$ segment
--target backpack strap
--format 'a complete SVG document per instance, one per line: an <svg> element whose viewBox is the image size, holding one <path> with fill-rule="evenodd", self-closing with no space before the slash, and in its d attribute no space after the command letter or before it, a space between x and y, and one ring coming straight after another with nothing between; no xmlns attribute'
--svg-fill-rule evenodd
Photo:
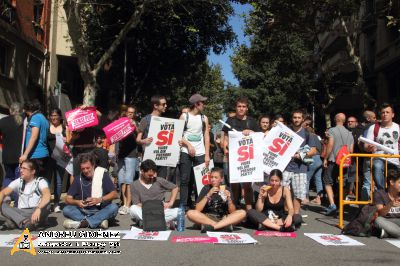
<svg viewBox="0 0 400 266"><path fill-rule="evenodd" d="M187 129L187 126L189 118L189 116L188 112L183 113L187 116L185 118L184 131L183 129L184 133Z"/></svg>
<svg viewBox="0 0 400 266"><path fill-rule="evenodd" d="M374 129L373 133L374 135L374 139L375 143L377 141L377 137L379 132L380 127L380 123L378 122L374 124Z"/></svg>
<svg viewBox="0 0 400 266"><path fill-rule="evenodd" d="M43 181L43 177L36 177L34 183L34 188L32 194L35 193L39 196L43 195L42 194L39 188L39 184L42 179ZM19 195L22 195L25 189L26 183L22 178L20 178Z"/></svg>
<svg viewBox="0 0 400 266"><path fill-rule="evenodd" d="M204 114L201 114L202 128L203 135L204 137L205 129L206 129L205 118Z"/></svg>

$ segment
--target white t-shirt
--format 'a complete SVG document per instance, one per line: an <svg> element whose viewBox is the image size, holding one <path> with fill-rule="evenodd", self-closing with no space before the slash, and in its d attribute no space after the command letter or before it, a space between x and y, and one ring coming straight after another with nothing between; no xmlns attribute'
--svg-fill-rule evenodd
<svg viewBox="0 0 400 266"><path fill-rule="evenodd" d="M184 113L185 122L186 120L186 115L189 115L187 125L186 131L184 131L183 136L194 148L196 152L195 156L200 156L205 154L205 148L203 130L203 123L201 114L195 115L195 116L189 113L185 114ZM188 150L186 146L183 146L181 150L183 152L188 153ZM207 118L204 114L204 120Z"/></svg>
<svg viewBox="0 0 400 266"><path fill-rule="evenodd" d="M41 199L41 195L37 195L35 191L36 187L36 180L34 179L28 183L25 184L25 187L23 192L20 196L19 194L18 204L18 208L20 209L31 208L35 208L38 206ZM22 186L22 182L21 182L20 178L19 178L9 183L8 187L12 189L14 192L19 193L20 186ZM43 192L43 189L48 188L48 184L46 180L42 179L41 179L38 184L39 190Z"/></svg>
<svg viewBox="0 0 400 266"><path fill-rule="evenodd" d="M400 129L398 124L394 122L393 122L391 126L392 127L386 128L381 125L380 126L376 139L376 141L374 138L374 131L375 125L371 125L368 130L367 134L367 138L371 140L373 140L379 143L394 150L395 154L399 154L399 134ZM388 159L388 161L396 165L399 165L399 159ZM373 153L378 154L384 154L387 153L383 151L378 149Z"/></svg>

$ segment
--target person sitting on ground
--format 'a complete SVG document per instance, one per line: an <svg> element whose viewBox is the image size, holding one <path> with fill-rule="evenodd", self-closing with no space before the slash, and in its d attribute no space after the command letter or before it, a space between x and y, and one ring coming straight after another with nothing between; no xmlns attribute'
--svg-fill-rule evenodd
<svg viewBox="0 0 400 266"><path fill-rule="evenodd" d="M49 211L49 204L51 196L47 181L41 177L37 177L39 170L39 165L33 160L27 159L20 165L20 177L12 182L0 192L0 197L1 213L6 219L1 229L13 229L17 227L21 229L29 228L27 229L32 230L45 224ZM14 192L19 193L18 203L18 207L11 207L9 204L9 200L5 199L8 196Z"/></svg>
<svg viewBox="0 0 400 266"><path fill-rule="evenodd" d="M140 228L143 222L142 209L142 203L149 200L158 200L163 201L165 197L165 192L171 192L171 196L169 201L164 203L164 209L165 219L171 231L175 228L175 222L178 216L178 208L171 208L173 205L176 199L178 191L178 187L174 184L166 180L167 179L157 177L157 166L154 161L149 159L142 162L140 166L140 178L133 183L132 188L132 205L129 210L130 215Z"/></svg>
<svg viewBox="0 0 400 266"><path fill-rule="evenodd" d="M188 219L194 223L201 226L201 232L222 230L233 231L233 226L241 222L246 216L246 212L243 210L237 210L233 200L231 190L223 185L222 184L224 177L223 169L219 168L213 168L211 171L211 184L204 186L201 191L197 200L196 206L194 210L188 210L187 215Z"/></svg>
<svg viewBox="0 0 400 266"><path fill-rule="evenodd" d="M64 207L63 212L64 216L69 219L64 221L63 226L67 229L88 228L86 227L95 228L100 227L107 230L109 221L116 217L118 210L118 206L111 201L118 198L118 194L112 181L106 169L100 167L96 167L96 157L91 153L85 153L78 156L78 158L81 172L79 176L75 177L73 182L68 191L65 201L67 205Z"/></svg>
<svg viewBox="0 0 400 266"><path fill-rule="evenodd" d="M374 203L376 206L378 212L378 216L375 221L375 225L377 229L380 229L380 238L392 237L393 238L400 238L400 174L398 170L392 169L388 171L389 187L387 193L384 189L377 191L374 195Z"/></svg>
<svg viewBox="0 0 400 266"><path fill-rule="evenodd" d="M289 188L285 187L281 185L282 177L282 171L275 169L270 172L270 183L261 187L259 196L255 207L257 208L248 211L248 217L250 221L260 227L265 227L273 230L285 232L292 232L301 225L301 216L298 214L294 214L293 202ZM287 212L284 210L287 209Z"/></svg>

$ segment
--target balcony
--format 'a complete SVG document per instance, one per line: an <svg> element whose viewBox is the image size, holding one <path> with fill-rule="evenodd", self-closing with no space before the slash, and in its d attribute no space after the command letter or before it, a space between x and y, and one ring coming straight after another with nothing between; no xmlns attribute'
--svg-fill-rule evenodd
<svg viewBox="0 0 400 266"><path fill-rule="evenodd" d="M9 0L0 0L0 19L1 19L11 24L13 24L15 23L17 18L16 15L16 8L11 4Z"/></svg>

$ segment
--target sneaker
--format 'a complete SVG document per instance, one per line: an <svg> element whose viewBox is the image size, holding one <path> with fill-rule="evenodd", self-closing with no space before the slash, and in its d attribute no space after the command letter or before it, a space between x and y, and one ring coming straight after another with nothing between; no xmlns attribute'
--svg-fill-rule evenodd
<svg viewBox="0 0 400 266"><path fill-rule="evenodd" d="M76 229L80 228L80 226L81 222L72 220L70 219L66 219L63 223L63 227L66 229Z"/></svg>
<svg viewBox="0 0 400 266"><path fill-rule="evenodd" d="M214 231L214 228L210 225L206 225L202 224L201 227L201 233L206 233L208 231Z"/></svg>
<svg viewBox="0 0 400 266"><path fill-rule="evenodd" d="M55 214L56 213L60 213L61 211L61 207L60 206L56 206L54 209Z"/></svg>
<svg viewBox="0 0 400 266"><path fill-rule="evenodd" d="M125 215L128 214L129 210L130 209L126 206L121 206L119 209L118 213L121 215Z"/></svg>
<svg viewBox="0 0 400 266"><path fill-rule="evenodd" d="M326 216L330 216L335 214L337 209L335 204L331 204L327 209L326 207L325 214Z"/></svg>
<svg viewBox="0 0 400 266"><path fill-rule="evenodd" d="M381 228L381 231L378 237L381 239L388 237L388 236L383 228L382 230Z"/></svg>
<svg viewBox="0 0 400 266"><path fill-rule="evenodd" d="M108 220L103 220L100 225L101 230L102 229L106 229L104 230L108 229L109 225Z"/></svg>

